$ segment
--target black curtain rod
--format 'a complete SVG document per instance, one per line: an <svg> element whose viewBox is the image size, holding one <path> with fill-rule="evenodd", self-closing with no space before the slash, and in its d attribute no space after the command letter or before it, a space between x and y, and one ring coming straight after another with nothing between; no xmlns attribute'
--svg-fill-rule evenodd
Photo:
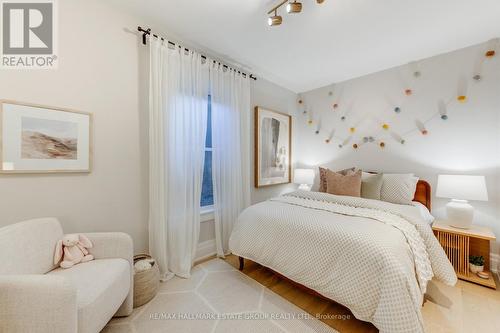
<svg viewBox="0 0 500 333"><path fill-rule="evenodd" d="M166 40L162 37L152 33L150 28L146 29L144 29L140 26L138 26L137 30L143 34L142 37L142 41L143 45L147 45L147 35L152 35L153 37L161 39L162 41ZM227 65L221 63L214 60L213 63L217 63L221 65L223 65L224 68L233 70L242 75L247 76L247 74L238 70L236 70L232 68ZM257 80L257 78L251 74L249 76L250 79ZM170 41L168 41L169 44L175 47L177 45L176 44ZM206 60L207 58L205 55L201 55L202 58ZM187 52L189 52L189 49L185 48L183 49ZM178 45L179 48L182 48L182 46Z"/></svg>

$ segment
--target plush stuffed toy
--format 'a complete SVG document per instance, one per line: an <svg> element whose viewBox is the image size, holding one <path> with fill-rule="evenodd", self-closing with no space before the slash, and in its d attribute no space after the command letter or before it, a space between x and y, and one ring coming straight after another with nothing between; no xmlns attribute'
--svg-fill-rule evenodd
<svg viewBox="0 0 500 333"><path fill-rule="evenodd" d="M65 234L62 239L57 242L54 258L54 263L55 265L59 264L61 268L69 268L81 262L86 262L94 259L87 249L93 246L91 242L85 235L81 234Z"/></svg>

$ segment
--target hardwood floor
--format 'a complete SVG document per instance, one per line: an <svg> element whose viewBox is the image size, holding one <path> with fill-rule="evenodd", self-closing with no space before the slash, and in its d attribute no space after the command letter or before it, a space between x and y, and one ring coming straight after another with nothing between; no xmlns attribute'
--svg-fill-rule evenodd
<svg viewBox="0 0 500 333"><path fill-rule="evenodd" d="M310 293L311 292L301 288L266 268L249 260L245 260L245 265L242 272L258 282L320 320L331 327L343 333L360 332L364 333L375 332L379 331L370 323L358 320L352 314L349 309L339 304L316 295ZM238 256L230 255L225 260L233 266L239 268Z"/></svg>
<svg viewBox="0 0 500 333"><path fill-rule="evenodd" d="M496 290L465 281L459 280L455 286L447 286L434 280L429 282L424 304L422 308L422 314L426 333L496 333L500 331L500 288ZM265 286L289 301L322 321L342 333L347 332L377 332L378 330L370 323L357 320L348 309L341 305L332 301L312 294L308 291L304 290L268 269L249 260L245 260L245 265L243 273ZM239 268L238 257L230 255L225 260L235 267ZM495 281L499 287L500 283L495 275Z"/></svg>

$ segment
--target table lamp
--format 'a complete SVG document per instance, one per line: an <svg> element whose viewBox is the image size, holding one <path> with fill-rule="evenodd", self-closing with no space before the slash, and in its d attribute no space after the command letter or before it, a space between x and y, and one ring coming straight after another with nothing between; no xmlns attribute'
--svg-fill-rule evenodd
<svg viewBox="0 0 500 333"><path fill-rule="evenodd" d="M295 169L294 176L294 183L300 185L298 189L301 190L310 191L311 187L314 182L314 176L315 178L314 171L311 169Z"/></svg>
<svg viewBox="0 0 500 333"><path fill-rule="evenodd" d="M448 222L451 226L464 229L469 229L472 223L474 212L474 208L468 202L468 200L484 201L488 201L488 195L484 176L454 175L439 175L437 188L436 197L447 198L452 199L446 206Z"/></svg>

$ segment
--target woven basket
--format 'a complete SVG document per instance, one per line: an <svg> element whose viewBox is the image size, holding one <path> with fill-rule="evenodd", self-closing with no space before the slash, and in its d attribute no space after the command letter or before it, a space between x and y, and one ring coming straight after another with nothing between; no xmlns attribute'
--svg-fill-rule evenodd
<svg viewBox="0 0 500 333"><path fill-rule="evenodd" d="M158 266L154 260L151 269L135 273L134 276L134 296L133 307L135 308L140 306L148 302L153 298L154 298L158 291L160 282L160 274ZM139 254L134 256L134 263L140 260L145 259L152 259L151 255L145 254Z"/></svg>

